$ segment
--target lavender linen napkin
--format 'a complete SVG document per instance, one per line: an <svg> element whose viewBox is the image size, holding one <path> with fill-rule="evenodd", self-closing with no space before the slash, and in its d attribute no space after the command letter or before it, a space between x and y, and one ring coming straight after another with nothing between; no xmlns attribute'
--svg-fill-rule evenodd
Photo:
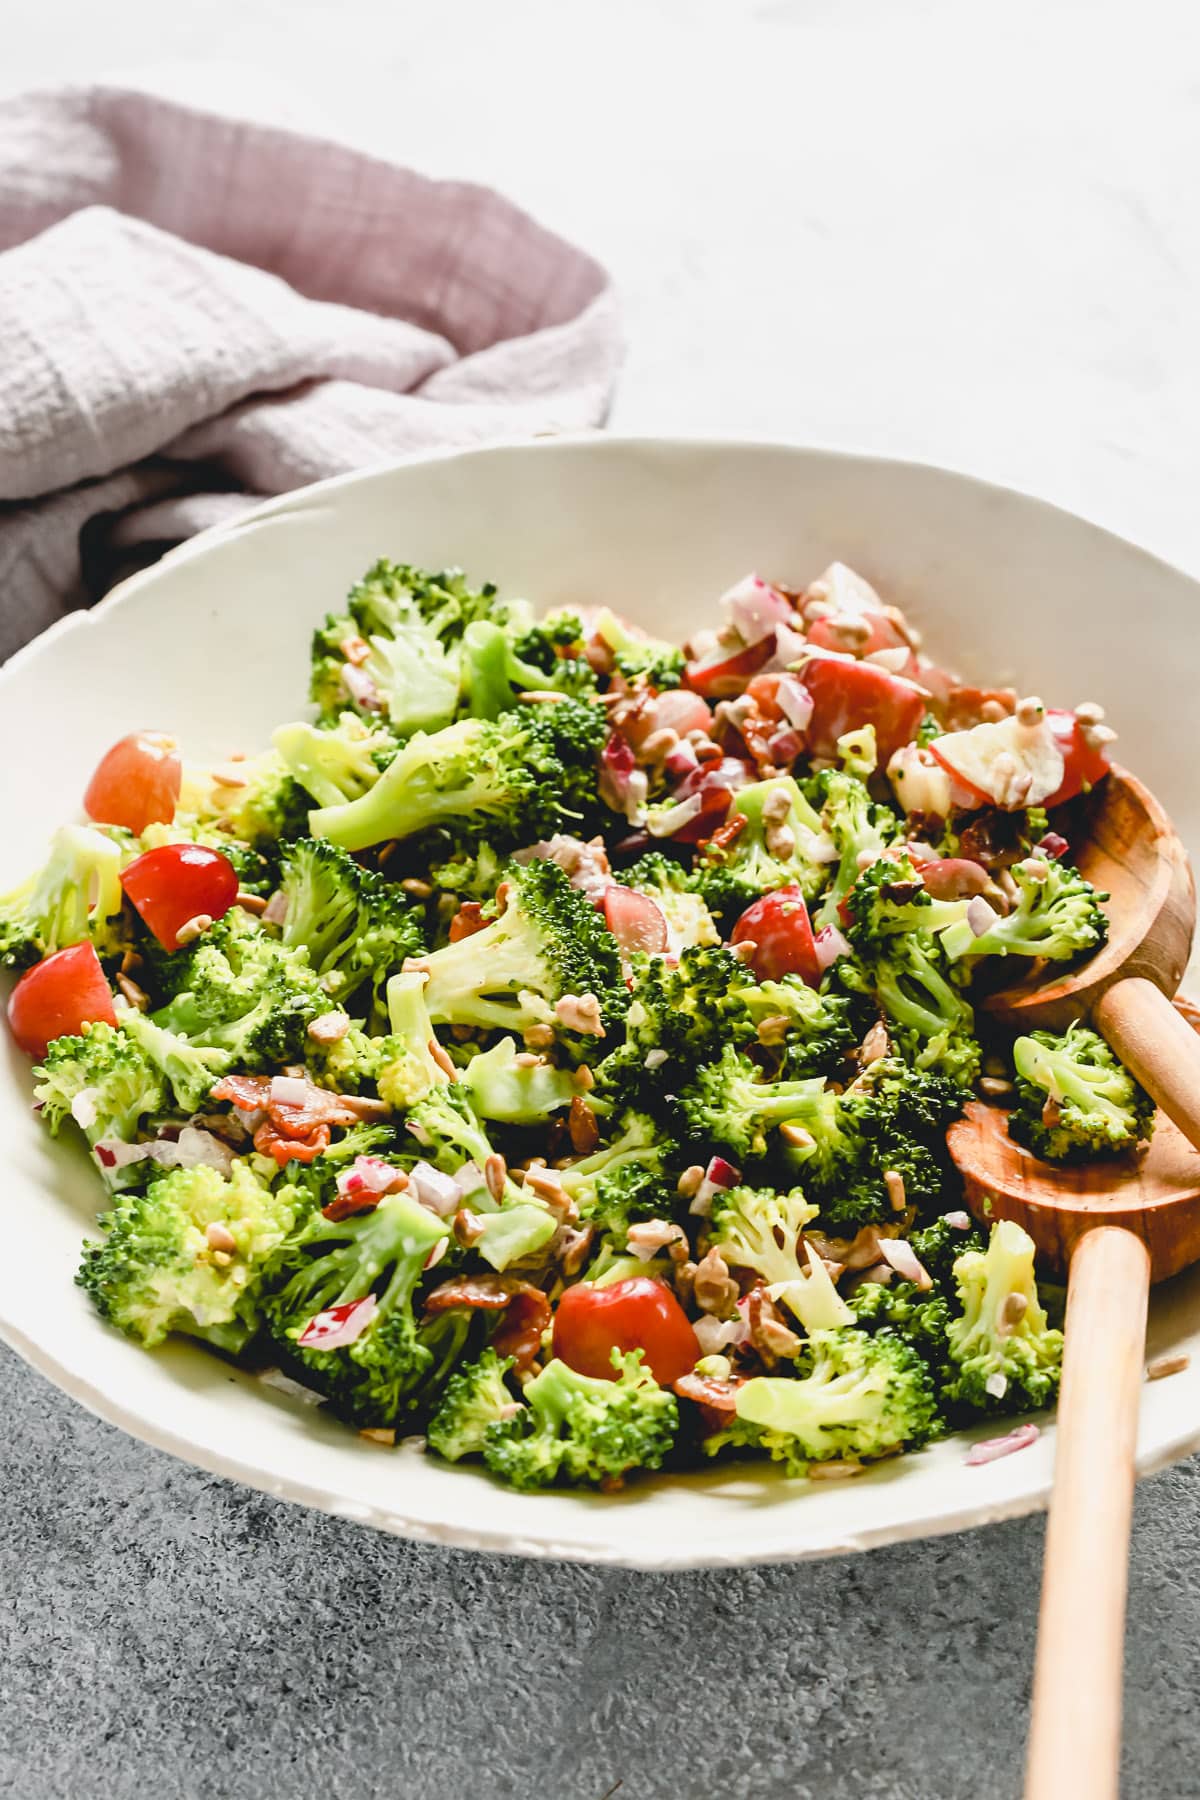
<svg viewBox="0 0 1200 1800"><path fill-rule="evenodd" d="M620 356L613 295L603 268L484 187L430 179L327 141L205 113L135 91L88 87L0 101L0 660L65 611L94 599L121 571L270 494L415 450L602 423Z"/></svg>

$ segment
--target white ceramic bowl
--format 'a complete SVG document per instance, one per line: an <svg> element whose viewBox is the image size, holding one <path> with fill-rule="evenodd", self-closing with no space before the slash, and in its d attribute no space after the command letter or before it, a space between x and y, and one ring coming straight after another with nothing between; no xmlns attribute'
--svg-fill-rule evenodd
<svg viewBox="0 0 1200 1800"><path fill-rule="evenodd" d="M432 567L456 563L542 605L607 602L660 633L683 636L711 618L715 596L751 567L798 586L836 557L851 563L920 622L931 647L971 676L1013 680L1064 703L1100 699L1120 728L1122 756L1166 802L1191 847L1200 847L1200 793L1191 780L1195 696L1200 690L1197 584L1092 526L1029 498L928 467L770 446L590 438L434 457L323 484L260 508L232 530L200 539L131 582L94 611L69 617L0 672L0 767L6 774L0 893L40 861L50 828L76 812L85 776L112 740L135 727L170 728L197 757L261 746L273 724L303 711L310 627L380 553ZM811 1557L979 1524L1042 1506L1052 1470L1053 1426L1032 1449L983 1467L964 1467L965 1440L956 1438L846 1484L804 1484L745 1467L635 1483L623 1496L520 1495L411 1451L388 1451L182 1342L148 1356L101 1324L73 1282L81 1242L97 1202L97 1182L81 1154L49 1140L29 1114L30 1071L5 1037L0 1083L4 1257L0 1264L0 1332L30 1363L101 1416L183 1458L261 1489L408 1536L523 1554L663 1568ZM1139 1467L1156 1468L1200 1443L1200 1280L1186 1276L1153 1295L1151 1349L1192 1349L1191 1369L1144 1390Z"/></svg>

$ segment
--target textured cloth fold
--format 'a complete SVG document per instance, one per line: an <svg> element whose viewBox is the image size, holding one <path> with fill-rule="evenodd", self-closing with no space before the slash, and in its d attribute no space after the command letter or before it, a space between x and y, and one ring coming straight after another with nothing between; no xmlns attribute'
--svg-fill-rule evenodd
<svg viewBox="0 0 1200 1800"><path fill-rule="evenodd" d="M270 494L416 450L603 423L620 355L615 305L604 269L487 188L426 177L328 141L203 112L136 91L88 87L0 101L0 660L63 612L97 597L124 570Z"/></svg>

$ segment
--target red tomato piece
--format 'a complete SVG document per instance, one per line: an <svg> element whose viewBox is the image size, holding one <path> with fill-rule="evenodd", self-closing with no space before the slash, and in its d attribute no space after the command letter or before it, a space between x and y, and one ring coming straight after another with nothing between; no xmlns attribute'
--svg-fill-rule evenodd
<svg viewBox="0 0 1200 1800"><path fill-rule="evenodd" d="M125 893L157 940L170 952L178 948L178 931L188 922L202 915L214 921L222 917L235 902L239 883L231 862L220 852L203 845L180 843L160 846L143 854L126 867L120 877Z"/></svg>
<svg viewBox="0 0 1200 1800"><path fill-rule="evenodd" d="M117 1023L112 994L93 945L86 940L52 954L23 975L14 988L8 1002L8 1020L18 1046L31 1056L42 1058L50 1041L65 1034L77 1034L85 1023L102 1022L114 1027Z"/></svg>
<svg viewBox="0 0 1200 1800"><path fill-rule="evenodd" d="M800 887L792 884L764 895L743 912L734 928L730 941L734 945L750 940L756 945L751 967L757 981L776 980L788 973L798 974L809 986L817 987L822 977L806 903Z"/></svg>
<svg viewBox="0 0 1200 1800"><path fill-rule="evenodd" d="M814 711L806 733L810 755L833 758L837 753L837 741L843 734L870 724L875 729L880 767L885 765L894 752L914 738L927 709L928 697L923 688L874 664L825 656L810 658L799 672L800 679L813 698Z"/></svg>
<svg viewBox="0 0 1200 1800"><path fill-rule="evenodd" d="M743 692L750 677L766 663L775 652L776 641L774 633L731 654L687 663L685 670L685 682L692 691L710 700L735 697Z"/></svg>
<svg viewBox="0 0 1200 1800"><path fill-rule="evenodd" d="M1108 774L1110 765L1102 749L1089 746L1079 721L1072 711L1049 708L1045 716L1064 756L1064 778L1059 788L1043 802L1047 809L1061 805L1093 787Z"/></svg>
<svg viewBox="0 0 1200 1800"><path fill-rule="evenodd" d="M665 952L668 946L667 924L661 908L649 897L617 883L612 883L604 891L602 905L605 921L624 953L643 952L651 955Z"/></svg>
<svg viewBox="0 0 1200 1800"><path fill-rule="evenodd" d="M151 823L168 823L173 820L181 787L181 765L175 740L161 733L133 733L112 746L97 766L84 793L84 810L93 821L124 827L140 835Z"/></svg>
<svg viewBox="0 0 1200 1800"><path fill-rule="evenodd" d="M623 1354L640 1349L646 1365L660 1385L668 1386L694 1367L702 1352L694 1330L673 1292L660 1280L641 1275L600 1288L584 1282L566 1289L554 1314L553 1353L580 1374L611 1380L617 1378L611 1359L614 1348Z"/></svg>
<svg viewBox="0 0 1200 1800"><path fill-rule="evenodd" d="M782 724L786 716L777 699L779 684L782 678L781 673L771 672L754 676L747 684L746 693L754 701L759 717L767 723Z"/></svg>

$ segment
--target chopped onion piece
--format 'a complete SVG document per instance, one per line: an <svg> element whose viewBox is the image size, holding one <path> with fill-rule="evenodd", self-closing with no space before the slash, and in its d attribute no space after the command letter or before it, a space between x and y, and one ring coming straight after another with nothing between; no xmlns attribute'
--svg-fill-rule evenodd
<svg viewBox="0 0 1200 1800"><path fill-rule="evenodd" d="M351 663L346 663L341 672L341 679L350 697L355 703L372 711L382 711L382 702L378 688L373 680L365 671Z"/></svg>
<svg viewBox="0 0 1200 1800"><path fill-rule="evenodd" d="M746 645L754 644L771 635L777 625L789 623L794 616L792 607L785 597L755 574L750 574L721 596L719 603Z"/></svg>
<svg viewBox="0 0 1200 1800"><path fill-rule="evenodd" d="M826 926L816 933L814 939L814 948L818 965L822 971L827 970L839 958L851 953L850 946L847 940L836 926Z"/></svg>
<svg viewBox="0 0 1200 1800"><path fill-rule="evenodd" d="M981 937L997 923L997 913L982 895L975 895L969 901L966 910L966 920L974 937Z"/></svg>
<svg viewBox="0 0 1200 1800"><path fill-rule="evenodd" d="M706 1313L694 1322L694 1330L704 1356L717 1355L728 1346L742 1344L748 1340L750 1332L747 1320L740 1316L731 1320L720 1320Z"/></svg>
<svg viewBox="0 0 1200 1800"><path fill-rule="evenodd" d="M920 1262L910 1244L905 1239L879 1237L878 1248L881 1255L898 1274L925 1290L931 1289L933 1284L928 1272Z"/></svg>
<svg viewBox="0 0 1200 1800"><path fill-rule="evenodd" d="M463 1196L463 1191L459 1186L456 1178L439 1171L426 1161L422 1160L416 1163L409 1173L411 1186L415 1197L422 1206L443 1218L451 1215L459 1209Z"/></svg>
<svg viewBox="0 0 1200 1800"><path fill-rule="evenodd" d="M696 792L672 806L658 808L653 817L646 820L646 829L654 837L670 837L696 819L704 809L704 796Z"/></svg>
<svg viewBox="0 0 1200 1800"><path fill-rule="evenodd" d="M964 1210L954 1210L943 1215L945 1221L952 1229L961 1230L969 1230L971 1226L970 1215Z"/></svg>
<svg viewBox="0 0 1200 1800"><path fill-rule="evenodd" d="M741 1179L741 1170L722 1157L714 1155L709 1162L700 1185L690 1204L689 1213L706 1218L711 1214L712 1200L717 1192L736 1186Z"/></svg>
<svg viewBox="0 0 1200 1800"><path fill-rule="evenodd" d="M973 1445L964 1460L967 1466L977 1466L994 1461L1030 1446L1040 1437L1040 1430L1036 1424L1024 1423L1001 1437L983 1440Z"/></svg>
<svg viewBox="0 0 1200 1800"><path fill-rule="evenodd" d="M299 1347L329 1350L351 1344L359 1338L368 1326L377 1306L377 1297L373 1293L360 1300L345 1303L319 1312L312 1318L296 1340Z"/></svg>
<svg viewBox="0 0 1200 1800"><path fill-rule="evenodd" d="M347 1197L367 1193L382 1196L408 1186L407 1176L403 1170L375 1156L359 1155L351 1166L337 1175L335 1185L340 1196Z"/></svg>
<svg viewBox="0 0 1200 1800"><path fill-rule="evenodd" d="M270 1095L270 1105L308 1106L313 1093L313 1085L305 1077L283 1076L278 1075L271 1078Z"/></svg>
<svg viewBox="0 0 1200 1800"><path fill-rule="evenodd" d="M777 703L790 724L798 731L806 730L811 720L814 708L813 696L808 689L794 674L784 674L778 683L775 696Z"/></svg>
<svg viewBox="0 0 1200 1800"><path fill-rule="evenodd" d="M277 890L270 897L261 916L264 922L282 925L287 920L288 904L286 896L282 890Z"/></svg>
<svg viewBox="0 0 1200 1800"><path fill-rule="evenodd" d="M98 1090L94 1088L85 1088L75 1095L70 1105L71 1116L84 1131L94 1124L98 1116L97 1098Z"/></svg>

